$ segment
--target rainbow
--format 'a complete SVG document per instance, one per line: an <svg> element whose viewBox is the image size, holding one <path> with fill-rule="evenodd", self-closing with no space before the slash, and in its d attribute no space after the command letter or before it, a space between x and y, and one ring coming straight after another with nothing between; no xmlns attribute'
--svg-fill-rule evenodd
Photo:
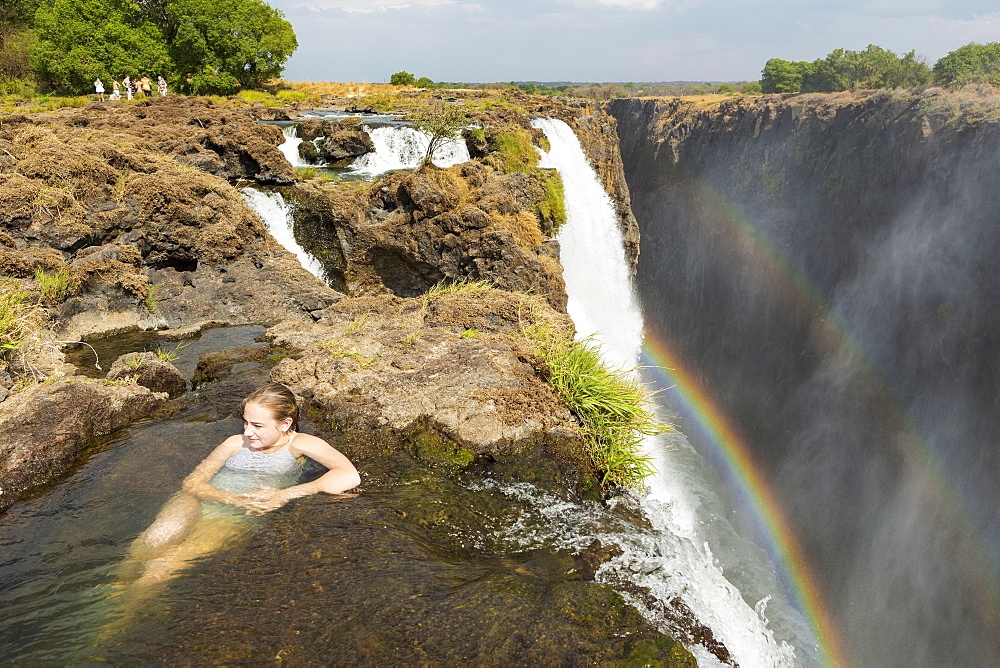
<svg viewBox="0 0 1000 668"><path fill-rule="evenodd" d="M704 223L728 242L728 250L737 253L741 261L797 312L811 314L815 339L824 354L850 363L859 382L874 390L873 396L883 397L881 410L904 437L892 439L904 465L921 477L928 498L957 530L960 537L955 556L961 562L967 587L988 626L998 629L997 582L981 539L972 526L955 489L943 474L944 467L909 419L906 410L839 317L825 303L800 272L748 217L742 215L719 192L703 184L700 193ZM679 399L692 427L699 429L699 443L711 450L709 455L745 509L750 510L757 529L785 587L810 623L820 653L827 666L846 666L850 663L835 619L778 498L756 464L747 443L669 341L646 328L642 360Z"/></svg>
<svg viewBox="0 0 1000 668"><path fill-rule="evenodd" d="M778 569L778 575L786 589L794 595L796 605L807 617L819 648L827 665L843 666L848 664L833 619L822 598L820 589L779 502L756 465L744 440L693 374L662 338L647 330L643 348L644 364L658 373L666 386L671 386L686 406L686 413L694 417L695 425L714 450L717 462L721 462L724 473L740 496L743 507L754 509L760 535L769 543L763 546Z"/></svg>

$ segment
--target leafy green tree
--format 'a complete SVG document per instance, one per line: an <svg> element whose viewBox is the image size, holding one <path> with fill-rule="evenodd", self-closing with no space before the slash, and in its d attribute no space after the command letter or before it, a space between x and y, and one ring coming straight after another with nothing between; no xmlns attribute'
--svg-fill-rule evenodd
<svg viewBox="0 0 1000 668"><path fill-rule="evenodd" d="M435 84L430 78L426 77L421 77L415 81L415 86L422 88L435 88Z"/></svg>
<svg viewBox="0 0 1000 668"><path fill-rule="evenodd" d="M430 165L435 151L446 143L459 140L463 129L470 123L469 119L459 107L452 105L448 105L442 110L421 112L413 114L413 127L431 136L422 165Z"/></svg>
<svg viewBox="0 0 1000 668"><path fill-rule="evenodd" d="M790 62L777 59L769 60L764 69L761 84L763 92L828 92L859 88L890 88L911 87L927 83L932 73L925 63L912 51L901 57L876 45L869 45L864 51L836 49L824 58L811 62Z"/></svg>
<svg viewBox="0 0 1000 668"><path fill-rule="evenodd" d="M170 0L164 2L166 21L162 28L165 34L174 36L170 42L170 52L183 87L195 92L229 92L237 88L257 88L281 74L285 62L298 45L290 23L285 20L282 13L259 0Z"/></svg>
<svg viewBox="0 0 1000 668"><path fill-rule="evenodd" d="M7 88L7 84L15 80L31 78L32 74L28 56L29 47L34 37L30 24L38 5L39 0L6 0L0 7L0 87Z"/></svg>
<svg viewBox="0 0 1000 668"><path fill-rule="evenodd" d="M34 16L36 39L31 49L31 63L40 80L50 88L77 91L89 88L96 77L102 78L147 75L177 79L177 88L189 92L232 92L241 87L255 88L280 75L285 61L298 45L294 33L281 13L259 0L47 0L41 3Z"/></svg>
<svg viewBox="0 0 1000 668"><path fill-rule="evenodd" d="M798 92L802 89L803 67L808 63L786 61L778 58L768 60L762 72L761 86L764 93L783 93Z"/></svg>
<svg viewBox="0 0 1000 668"><path fill-rule="evenodd" d="M30 23L42 0L5 0L0 7L0 21L6 24L25 25Z"/></svg>
<svg viewBox="0 0 1000 668"><path fill-rule="evenodd" d="M415 86L416 81L413 75L405 71L399 71L390 76L390 82L392 85L407 86Z"/></svg>
<svg viewBox="0 0 1000 668"><path fill-rule="evenodd" d="M170 71L170 59L159 28L144 18L135 6L124 0L54 0L39 7L34 20L36 39L30 50L30 62L41 83L51 88L80 92L90 89L98 76L108 82L110 78L148 74L155 76Z"/></svg>
<svg viewBox="0 0 1000 668"><path fill-rule="evenodd" d="M761 86L759 82L753 81L755 82L749 82L743 85L740 89L740 93L751 94L758 94L762 92Z"/></svg>
<svg viewBox="0 0 1000 668"><path fill-rule="evenodd" d="M1000 84L1000 42L993 42L982 45L972 42L949 53L937 61L933 68L933 79L936 84L948 86L960 86L971 83L979 83Z"/></svg>

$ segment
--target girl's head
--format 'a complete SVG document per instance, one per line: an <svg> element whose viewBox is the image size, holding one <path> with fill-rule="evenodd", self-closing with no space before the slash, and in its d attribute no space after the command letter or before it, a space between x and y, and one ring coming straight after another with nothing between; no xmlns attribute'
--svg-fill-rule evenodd
<svg viewBox="0 0 1000 668"><path fill-rule="evenodd" d="M243 400L242 407L245 411L248 404L254 404L266 409L272 415L274 420L280 423L291 417L290 430L298 430L298 424L299 410L295 396L285 385L278 383L268 383L259 387Z"/></svg>

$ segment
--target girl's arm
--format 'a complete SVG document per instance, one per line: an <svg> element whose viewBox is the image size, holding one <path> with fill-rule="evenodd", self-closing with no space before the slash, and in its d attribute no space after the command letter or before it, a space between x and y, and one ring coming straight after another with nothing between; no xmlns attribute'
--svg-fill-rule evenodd
<svg viewBox="0 0 1000 668"><path fill-rule="evenodd" d="M184 480L182 484L182 490L200 499L215 501L232 505L242 506L245 501L240 495L220 490L209 483L213 476L224 466L225 462L243 446L243 435L235 435L229 437L213 450Z"/></svg>
<svg viewBox="0 0 1000 668"><path fill-rule="evenodd" d="M293 455L305 455L326 467L328 471L314 481L286 489L295 494L294 498L321 492L332 494L338 494L357 487L361 482L359 473L348 458L320 438L306 434L298 434L290 446Z"/></svg>

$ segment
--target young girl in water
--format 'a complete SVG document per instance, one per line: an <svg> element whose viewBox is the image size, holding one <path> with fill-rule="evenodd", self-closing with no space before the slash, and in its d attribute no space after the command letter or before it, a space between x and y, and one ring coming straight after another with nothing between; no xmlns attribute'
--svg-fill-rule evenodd
<svg viewBox="0 0 1000 668"><path fill-rule="evenodd" d="M352 462L321 438L297 432L298 408L294 394L280 383L269 383L258 388L243 400L243 432L229 437L213 450L183 481L182 490L163 507L152 524L132 543L126 563L145 566L137 582L153 582L167 578L195 558L216 550L247 531L251 525L243 519L247 515L259 515L283 506L292 499L317 493L339 494L360 485L360 477ZM301 462L307 457L326 467L328 471L311 482L292 485L301 472Z"/></svg>

